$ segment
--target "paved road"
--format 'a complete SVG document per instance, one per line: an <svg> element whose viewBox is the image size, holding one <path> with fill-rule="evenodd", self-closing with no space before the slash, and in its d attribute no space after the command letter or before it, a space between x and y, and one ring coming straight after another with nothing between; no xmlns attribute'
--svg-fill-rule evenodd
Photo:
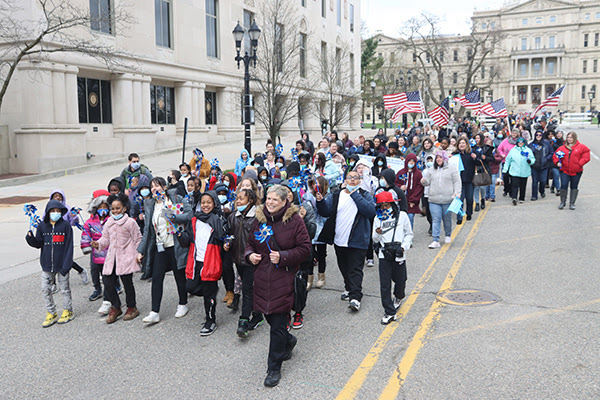
<svg viewBox="0 0 600 400"><path fill-rule="evenodd" d="M408 296L400 311L401 320L384 328L379 322L382 312L379 296L377 267L365 269L363 309L354 315L339 298L343 285L331 250L328 259L328 281L326 289L310 291L304 328L294 333L300 338L292 360L284 363L282 381L276 389L263 388L269 329L263 325L244 342L235 337L237 316L220 304L217 309L218 331L210 337L199 337L204 312L200 298L190 299L190 314L181 320L173 317L177 303L173 279L167 276L160 323L148 328L138 319L107 326L96 313L99 303L86 300L92 288L82 285L77 275L71 276L76 319L64 326L40 327L44 312L35 262L26 262L36 255L20 241L26 226L20 205L0 208L3 264L23 262L22 266L2 269L0 291L3 312L0 316L0 381L5 399L50 398L201 398L346 399L402 398L409 399L599 399L600 346L597 339L600 320L599 270L597 240L600 229L600 164L595 157L586 167L576 211L555 209L559 201L553 196L514 207L503 197L455 231L454 243L436 251L425 248L430 240L424 218L416 218L414 247L408 255ZM75 176L0 192L0 196L45 193L54 185L62 186L73 195L73 204L82 205L89 196L91 181L98 187L118 171L100 171L85 177ZM489 306L449 306L434 300L441 289L481 289L496 294L501 301ZM150 284L135 280L141 314L149 312ZM600 156L600 131L585 129L579 138ZM175 158L148 162L157 171L166 171Z"/></svg>

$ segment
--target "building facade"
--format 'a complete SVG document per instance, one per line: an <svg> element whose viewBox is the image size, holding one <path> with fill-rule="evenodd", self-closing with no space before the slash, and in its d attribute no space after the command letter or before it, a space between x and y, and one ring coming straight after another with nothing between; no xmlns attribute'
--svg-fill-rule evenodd
<svg viewBox="0 0 600 400"><path fill-rule="evenodd" d="M234 60L236 52L232 31L238 22L247 28L254 19L258 26L268 23L261 15L262 4L272 0L160 0L136 2L130 13L135 19L125 30L117 30L117 21L111 21L111 10L120 5L120 0L68 0L76 6L90 11L91 21L88 28L74 32L92 42L97 41L118 50L118 67L111 69L97 59L76 53L53 53L21 61L9 85L0 116L0 134L10 151L3 151L3 172L40 173L123 156L131 152L147 152L181 146L184 128L184 118L188 119L187 143L192 145L223 140L238 140L242 148L244 132L242 121L243 63L239 70ZM323 43L349 49L352 79L360 86L360 0L294 0L293 10L304 31L290 33L302 39L304 48L317 48ZM327 94L316 88L309 98L291 99L304 105L282 129L282 134L299 131L320 132L320 117L315 113L301 112L310 106L321 107ZM25 0L23 9L16 16L26 21L40 18L41 10L36 0ZM348 117L340 124L340 129L356 128L360 119ZM266 137L264 129L257 120L253 126L253 134ZM304 52L304 64L317 62L312 52ZM309 70L305 79L308 84L314 78ZM257 95L255 85L251 81L251 90ZM360 107L358 100L348 107ZM86 157L87 153L95 155L93 161ZM51 49L54 43L48 42L46 48ZM261 57L259 46L256 54Z"/></svg>

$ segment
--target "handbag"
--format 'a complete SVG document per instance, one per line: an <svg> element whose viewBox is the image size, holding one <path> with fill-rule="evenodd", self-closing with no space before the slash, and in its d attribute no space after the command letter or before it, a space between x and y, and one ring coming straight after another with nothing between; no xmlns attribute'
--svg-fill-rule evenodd
<svg viewBox="0 0 600 400"><path fill-rule="evenodd" d="M472 182L475 187L488 186L492 184L492 178L483 165L483 163L480 159L481 166L481 170L479 166L475 169L475 173Z"/></svg>
<svg viewBox="0 0 600 400"><path fill-rule="evenodd" d="M394 229L393 235L392 237L392 241L384 244L383 248L381 249L385 260L388 261L395 262L395 259L403 257L402 243L394 241L395 237L395 234L399 218L399 214L395 221L393 229Z"/></svg>

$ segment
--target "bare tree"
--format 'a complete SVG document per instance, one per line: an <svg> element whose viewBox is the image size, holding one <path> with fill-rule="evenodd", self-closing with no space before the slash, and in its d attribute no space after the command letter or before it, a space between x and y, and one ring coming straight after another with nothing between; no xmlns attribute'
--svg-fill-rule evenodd
<svg viewBox="0 0 600 400"><path fill-rule="evenodd" d="M437 16L423 12L420 17L409 19L402 35L406 37L401 46L408 53L417 77L428 90L431 99L435 104L439 105L442 99L448 95L448 87L449 75L456 66L457 81L456 85L463 84L463 94L478 88L482 90L488 90L493 82L498 79L500 72L498 68L490 67L488 71L485 70L485 63L489 61L494 50L499 44L502 37L499 30L491 28L492 24L487 24L488 29L477 30L475 24L471 23L471 31L469 35L462 37L441 35L438 29L441 19ZM453 47L455 46L465 53L459 55L464 59L458 66L454 61Z"/></svg>
<svg viewBox="0 0 600 400"><path fill-rule="evenodd" d="M308 32L302 32L298 13L295 2L284 0L271 0L263 2L260 14L263 20L260 24L262 31L260 38L258 59L254 79L256 81L259 94L255 107L256 118L265 128L273 141L279 138L281 127L298 115L298 99L304 97L310 84L301 72L306 70L306 57L301 58L300 37L301 33L307 37Z"/></svg>
<svg viewBox="0 0 600 400"><path fill-rule="evenodd" d="M317 86L325 96L324 103L326 107L318 107L314 110L318 113L319 120L326 120L330 130L334 129L339 125L354 118L358 112L354 104L360 97L360 90L354 78L353 69L354 60L351 56L347 46L344 45L340 47L330 48L322 46L321 53L314 57L319 61L314 66L313 75L321 77L322 82Z"/></svg>
<svg viewBox="0 0 600 400"><path fill-rule="evenodd" d="M127 11L128 6L122 2L102 16L102 20L92 18L89 10L74 5L72 1L54 0L37 0L37 7L31 7L38 14L30 19L21 18L26 14L19 0L0 0L0 59L0 109L10 82L19 63L25 59L43 60L53 53L78 53L93 57L103 62L111 70L124 65L120 58L124 53L117 51L113 46L105 45L99 40L90 35L90 27L92 23L110 23L112 29L122 32L135 21Z"/></svg>

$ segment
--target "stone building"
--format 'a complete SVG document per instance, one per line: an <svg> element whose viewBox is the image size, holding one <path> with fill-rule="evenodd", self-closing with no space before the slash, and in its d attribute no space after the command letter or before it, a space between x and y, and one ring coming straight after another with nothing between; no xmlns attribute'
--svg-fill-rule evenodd
<svg viewBox="0 0 600 400"><path fill-rule="evenodd" d="M137 0L131 13L136 20L125 33L118 30L108 11L121 4L120 0L67 0L75 5L91 11L92 21L83 36L112 46L123 53L123 63L133 65L131 69L110 70L98 60L75 53L47 54L40 59L30 58L22 61L11 81L0 113L0 172L41 173L119 157L132 152L147 152L181 146L184 127L184 118L188 118L188 145L224 140L239 140L239 148L243 146L242 102L243 82L243 63L239 70L234 59L236 52L232 31L238 21L248 29L253 19L260 26L265 23L260 13L262 3L271 0ZM359 88L360 76L360 0L294 0L294 7L304 32L293 32L303 43L300 52L308 64L315 64L317 57L307 50L328 45L334 48L343 46L349 50L352 79ZM298 102L298 115L283 127L282 134L299 132L299 127L310 132L321 132L319 114L306 112L310 106L322 107L327 95L317 88L308 99L291 99ZM27 21L39 18L41 10L36 0L18 0L24 8L13 16ZM359 124L359 116L342 121L339 129L357 128ZM266 138L264 129L257 120L252 128L253 134ZM88 152L95 155L94 160L85 159ZM314 78L309 71L304 83ZM360 108L359 100L349 106Z"/></svg>

